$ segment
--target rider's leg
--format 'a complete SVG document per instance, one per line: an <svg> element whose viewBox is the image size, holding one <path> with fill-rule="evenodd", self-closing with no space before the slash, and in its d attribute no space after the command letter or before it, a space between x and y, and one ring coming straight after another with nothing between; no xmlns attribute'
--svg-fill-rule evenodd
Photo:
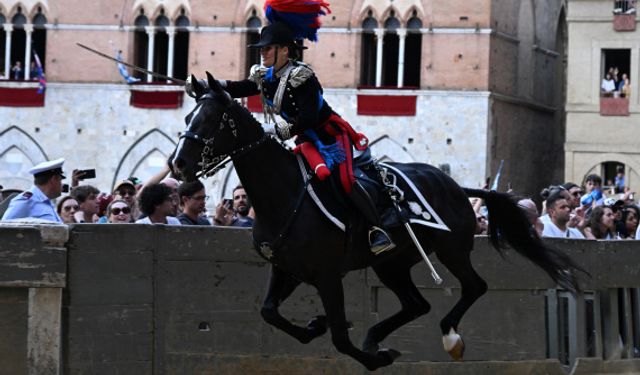
<svg viewBox="0 0 640 375"><path fill-rule="evenodd" d="M364 187L357 180L352 186L351 192L348 195L351 201L364 216L367 221L371 226L371 230L369 232L369 239L371 247L371 251L376 254L392 249L396 246L391 240L388 234L382 229L381 220L376 208L376 206L371 197Z"/></svg>

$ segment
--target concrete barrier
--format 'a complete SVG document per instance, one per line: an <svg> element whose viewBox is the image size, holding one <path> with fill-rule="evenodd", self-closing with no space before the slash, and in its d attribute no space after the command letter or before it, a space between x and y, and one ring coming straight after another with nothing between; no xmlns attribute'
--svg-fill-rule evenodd
<svg viewBox="0 0 640 375"><path fill-rule="evenodd" d="M12 270L3 275L5 284L0 284L0 301L5 319L0 324L0 361L12 363L11 374L28 374L34 363L19 360L37 352L15 348L25 336L34 337L27 322L29 293L21 290L35 285L64 287L62 308L62 359L58 364L65 374L108 374L367 373L360 365L335 351L328 334L305 346L263 322L259 314L270 267L251 249L251 232L246 229L128 225L78 225L70 227L62 261L43 250L35 251L49 265L44 277L4 257L0 266ZM489 292L472 307L459 326L467 345L466 364L453 364L443 350L438 322L459 298L458 282L433 258L445 282L441 288L434 285L424 264L414 267L413 278L432 306L431 312L395 332L383 344L403 352L397 363L380 374L501 373L521 374L556 373L575 363L574 372L586 367L607 373L630 369L640 372L639 362L631 360L639 337L637 299L632 288L639 287L640 241L549 241L567 252L594 276L582 281L588 292L577 300L556 288L546 275L518 255L509 252L505 261L489 246L485 238L477 238L472 260L481 276L489 283ZM354 326L350 336L356 344L362 341L365 329L398 310L399 303L368 269L351 273L344 279L347 315ZM282 314L301 324L323 311L314 289L302 285L281 308ZM35 249L41 235L38 229L0 227L0 245L20 232L25 241L6 242L0 250L11 249L11 255ZM19 272L32 272L27 284ZM588 356L596 358L590 362L576 359ZM62 264L67 272L55 271Z"/></svg>

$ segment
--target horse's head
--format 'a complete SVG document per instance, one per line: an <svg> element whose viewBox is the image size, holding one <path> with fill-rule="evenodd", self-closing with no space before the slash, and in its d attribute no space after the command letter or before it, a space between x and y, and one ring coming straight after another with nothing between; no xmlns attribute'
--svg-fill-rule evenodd
<svg viewBox="0 0 640 375"><path fill-rule="evenodd" d="M228 113L234 103L231 97L211 74L207 72L208 87L200 82L192 75L191 80L192 90L195 95L196 106L185 118L186 128L180 137L179 142L170 160L170 166L174 174L186 181L193 181L196 177L196 173L201 170L203 162L217 162L216 158L223 158L231 152L236 147L238 131L234 121Z"/></svg>

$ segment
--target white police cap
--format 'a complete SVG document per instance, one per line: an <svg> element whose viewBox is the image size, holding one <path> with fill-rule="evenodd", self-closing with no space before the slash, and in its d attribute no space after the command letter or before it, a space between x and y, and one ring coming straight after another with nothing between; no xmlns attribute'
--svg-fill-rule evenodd
<svg viewBox="0 0 640 375"><path fill-rule="evenodd" d="M54 174L60 174L64 177L62 169L63 164L65 160L64 158L60 158L55 160L43 162L29 169L29 173L35 176L41 174L45 173Z"/></svg>

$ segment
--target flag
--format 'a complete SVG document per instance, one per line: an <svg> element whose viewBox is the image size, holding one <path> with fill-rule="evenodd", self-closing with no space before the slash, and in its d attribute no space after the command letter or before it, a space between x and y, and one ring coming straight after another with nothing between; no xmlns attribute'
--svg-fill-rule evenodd
<svg viewBox="0 0 640 375"><path fill-rule="evenodd" d="M43 94L46 89L46 79L44 74L43 71L42 65L38 55L34 49L33 53L34 57L35 64L36 62L38 80L39 82L39 88L37 92L39 94Z"/></svg>
<svg viewBox="0 0 640 375"><path fill-rule="evenodd" d="M502 167L503 169L504 160L501 160L500 167L499 165L498 171L492 185L490 190L495 191L497 191L499 182L501 175Z"/></svg>
<svg viewBox="0 0 640 375"><path fill-rule="evenodd" d="M117 64L120 73L124 79L125 79L128 84L135 83L139 82L140 80L141 79L130 76L126 68L123 64L119 63ZM116 55L116 59L119 61L122 61L121 51L118 51Z"/></svg>

